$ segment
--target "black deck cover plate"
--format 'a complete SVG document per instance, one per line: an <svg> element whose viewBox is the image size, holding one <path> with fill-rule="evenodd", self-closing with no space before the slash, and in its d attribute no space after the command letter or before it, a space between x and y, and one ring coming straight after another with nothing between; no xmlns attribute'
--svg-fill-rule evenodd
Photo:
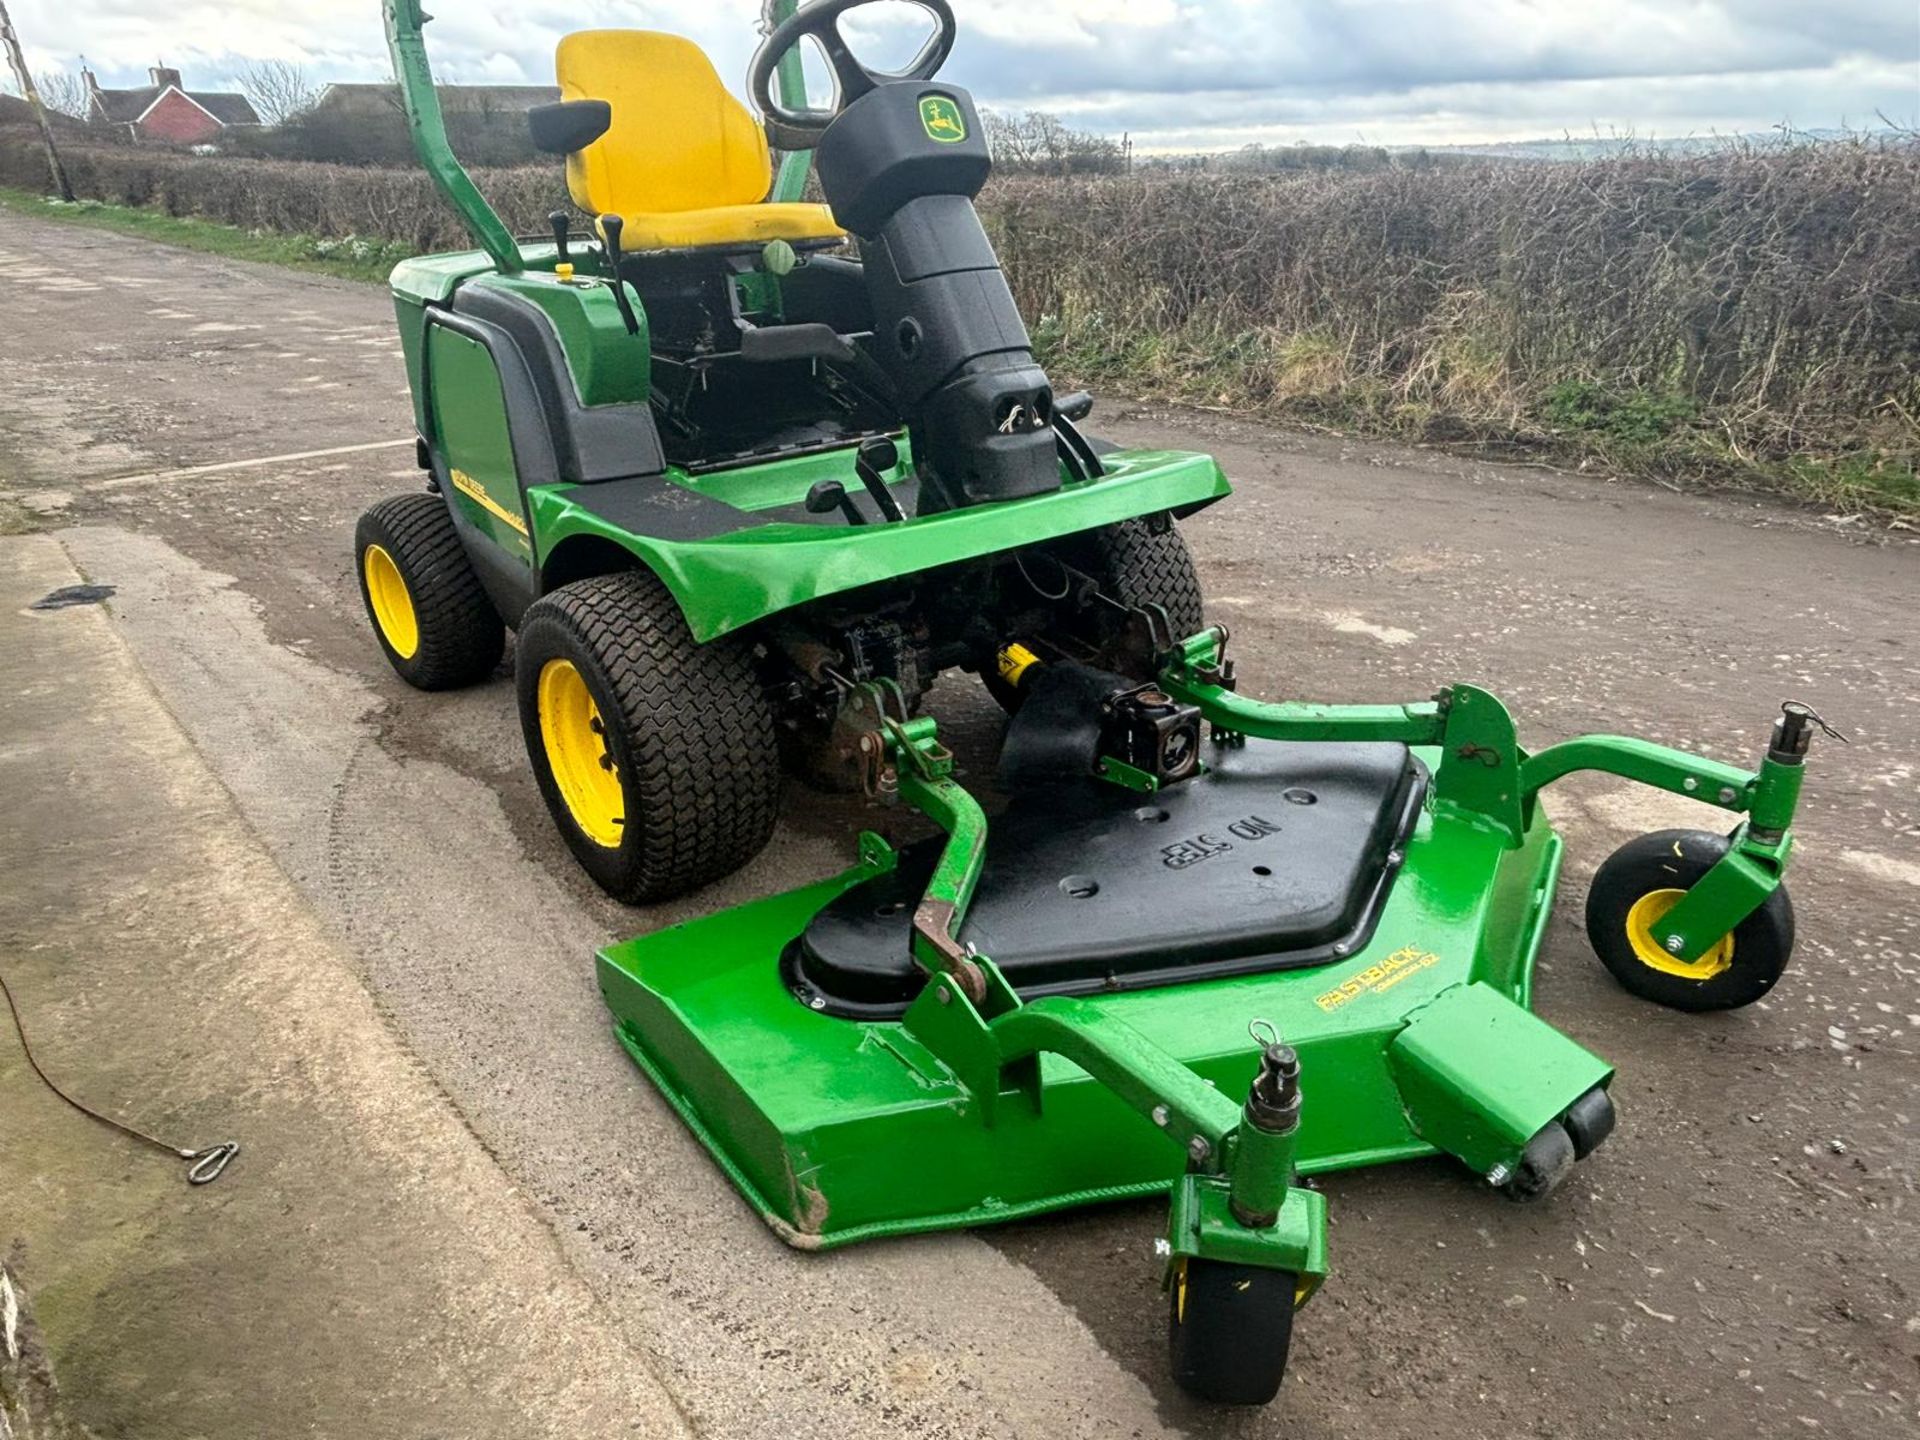
<svg viewBox="0 0 1920 1440"><path fill-rule="evenodd" d="M990 956L1022 996L1099 993L1325 963L1366 943L1390 886L1397 855L1419 814L1426 774L1404 745L1254 742L1239 748L1208 747L1208 774L1152 795L1138 795L1092 778L1025 787L991 825L984 872L961 937ZM851 889L817 914L783 957L784 978L801 1002L831 1013L876 1019L901 1013L924 981L909 955L910 919L941 848L938 838L903 848L895 871Z"/></svg>

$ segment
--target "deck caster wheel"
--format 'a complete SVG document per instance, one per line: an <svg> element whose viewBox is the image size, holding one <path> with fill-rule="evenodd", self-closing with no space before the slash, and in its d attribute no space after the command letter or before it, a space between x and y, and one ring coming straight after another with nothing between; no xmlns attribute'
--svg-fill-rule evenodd
<svg viewBox="0 0 1920 1440"><path fill-rule="evenodd" d="M363 514L356 529L356 566L362 597L380 645L397 674L410 685L429 692L473 685L491 674L501 659L506 631L465 554L445 498L419 492L379 501Z"/></svg>
<svg viewBox="0 0 1920 1440"><path fill-rule="evenodd" d="M781 782L776 724L746 641L735 635L697 644L671 592L651 573L629 572L584 580L557 589L528 608L518 633L516 678L523 732L536 779L562 836L583 868L612 896L632 905L671 899L741 868L767 844L777 819Z"/></svg>
<svg viewBox="0 0 1920 1440"><path fill-rule="evenodd" d="M1511 1174L1500 1183L1501 1194L1517 1203L1534 1203L1544 1199L1555 1190L1571 1171L1577 1160L1575 1142L1562 1123L1556 1122L1541 1130L1528 1144Z"/></svg>
<svg viewBox="0 0 1920 1440"><path fill-rule="evenodd" d="M1784 886L1775 889L1762 906L1701 957L1688 963L1667 954L1653 938L1653 927L1730 848L1728 838L1707 832L1673 829L1643 836L1621 847L1599 868L1588 896L1586 919L1590 942L1604 965L1625 990L1654 1003L1690 1013L1740 1008L1764 996L1784 972L1793 950L1795 926L1792 904Z"/></svg>
<svg viewBox="0 0 1920 1440"><path fill-rule="evenodd" d="M1176 1268L1170 1289L1169 1338L1173 1376L1183 1389L1198 1399L1216 1404L1259 1405L1272 1401L1279 1389L1287 1364L1299 1278L1292 1272L1187 1257Z"/></svg>

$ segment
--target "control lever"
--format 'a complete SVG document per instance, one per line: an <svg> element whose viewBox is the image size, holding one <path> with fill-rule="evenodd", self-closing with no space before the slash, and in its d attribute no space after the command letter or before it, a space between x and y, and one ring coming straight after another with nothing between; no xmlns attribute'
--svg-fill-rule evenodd
<svg viewBox="0 0 1920 1440"><path fill-rule="evenodd" d="M547 216L553 234L557 252L557 264L571 267L571 259L569 251L569 241L571 226L571 217L567 211L556 209Z"/></svg>
<svg viewBox="0 0 1920 1440"><path fill-rule="evenodd" d="M861 442L856 455L856 472L873 501L887 521L897 523L907 518L883 479L883 472L893 470L899 463L898 447L890 437L876 436Z"/></svg>
<svg viewBox="0 0 1920 1440"><path fill-rule="evenodd" d="M621 237L624 226L624 219L616 214L605 214L600 217L600 226L605 240L609 277L623 321L629 334L637 336L640 332L639 322L628 299L622 269Z"/></svg>
<svg viewBox="0 0 1920 1440"><path fill-rule="evenodd" d="M862 515L842 484L837 481L828 480L818 482L810 488L804 503L808 514L826 514L838 509L850 525L863 525L867 523L866 518Z"/></svg>

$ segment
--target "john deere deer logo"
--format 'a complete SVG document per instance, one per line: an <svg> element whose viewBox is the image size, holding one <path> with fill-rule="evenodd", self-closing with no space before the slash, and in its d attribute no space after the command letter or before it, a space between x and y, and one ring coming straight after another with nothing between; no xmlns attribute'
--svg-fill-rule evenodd
<svg viewBox="0 0 1920 1440"><path fill-rule="evenodd" d="M943 143L958 143L967 139L968 133L962 113L956 101L948 96L930 93L919 101L919 110L925 131L932 140Z"/></svg>

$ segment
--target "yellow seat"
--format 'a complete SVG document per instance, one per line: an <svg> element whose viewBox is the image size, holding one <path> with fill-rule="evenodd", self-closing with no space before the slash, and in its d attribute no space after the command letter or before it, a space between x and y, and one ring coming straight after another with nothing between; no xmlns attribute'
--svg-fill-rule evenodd
<svg viewBox="0 0 1920 1440"><path fill-rule="evenodd" d="M633 30L596 30L567 35L559 45L555 62L564 100L607 100L612 123L604 136L567 158L568 185L575 202L594 215L619 214L625 222L622 245L632 251L843 239L844 234L825 205L764 202L773 180L766 133L754 116L725 89L709 60L693 42L667 34Z"/></svg>

